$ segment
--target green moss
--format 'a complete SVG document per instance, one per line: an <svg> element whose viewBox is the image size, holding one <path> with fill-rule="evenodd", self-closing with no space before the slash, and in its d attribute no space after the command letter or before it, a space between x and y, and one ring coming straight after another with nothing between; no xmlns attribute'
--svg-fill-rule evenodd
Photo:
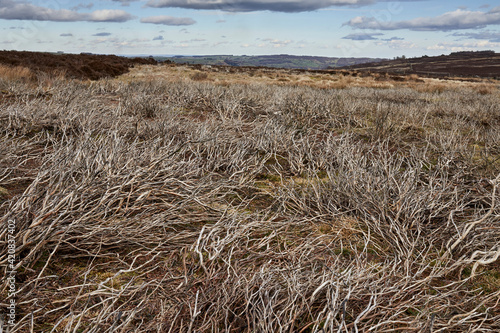
<svg viewBox="0 0 500 333"><path fill-rule="evenodd" d="M341 255L346 257L350 257L352 253L352 251L346 248L342 248L338 249L335 249L334 252L337 255Z"/></svg>
<svg viewBox="0 0 500 333"><path fill-rule="evenodd" d="M407 314L411 316L414 316L415 317L419 315L420 311L417 309L410 307L404 312Z"/></svg>
<svg viewBox="0 0 500 333"><path fill-rule="evenodd" d="M477 274L474 281L474 287L484 291L486 293L490 293L495 292L500 289L500 271L496 269L486 270L480 272L481 268L476 274ZM471 269L469 267L468 271L470 276Z"/></svg>
<svg viewBox="0 0 500 333"><path fill-rule="evenodd" d="M279 182L281 181L281 177L277 175L271 174L266 174L262 173L256 176L257 181L258 180L266 180L272 182Z"/></svg>
<svg viewBox="0 0 500 333"><path fill-rule="evenodd" d="M6 189L2 187L0 187L0 199L4 199L4 198L8 197L9 193L10 192Z"/></svg>
<svg viewBox="0 0 500 333"><path fill-rule="evenodd" d="M45 265L49 257L49 251L44 251L37 261L36 262L33 267L33 269L37 271L43 268Z"/></svg>

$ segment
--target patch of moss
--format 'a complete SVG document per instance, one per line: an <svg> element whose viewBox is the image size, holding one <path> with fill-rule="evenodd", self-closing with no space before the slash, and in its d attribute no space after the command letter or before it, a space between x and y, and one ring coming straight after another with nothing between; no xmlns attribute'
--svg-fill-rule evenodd
<svg viewBox="0 0 500 333"><path fill-rule="evenodd" d="M273 183L278 183L281 181L281 177L278 175L270 174L266 173L262 173L256 176L257 181L258 180L266 180Z"/></svg>
<svg viewBox="0 0 500 333"><path fill-rule="evenodd" d="M342 248L338 249L335 249L334 252L337 255L341 255L345 257L350 257L353 253L352 251L346 248Z"/></svg>
<svg viewBox="0 0 500 333"><path fill-rule="evenodd" d="M9 193L10 192L6 189L2 187L0 187L0 199L4 199L8 197Z"/></svg>
<svg viewBox="0 0 500 333"><path fill-rule="evenodd" d="M407 314L411 316L414 316L415 317L419 315L420 311L417 309L410 307L404 312Z"/></svg>

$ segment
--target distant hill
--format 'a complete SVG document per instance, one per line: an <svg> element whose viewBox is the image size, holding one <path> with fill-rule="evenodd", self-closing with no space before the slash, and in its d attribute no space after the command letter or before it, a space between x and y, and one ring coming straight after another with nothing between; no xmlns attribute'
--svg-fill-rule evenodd
<svg viewBox="0 0 500 333"><path fill-rule="evenodd" d="M343 69L353 69L359 71L379 72L395 74L417 74L425 76L431 76L439 77L450 76L483 77L496 78L500 79L500 54L493 51L479 51L475 52L456 52L449 55L444 55L431 57L425 56L417 58L399 58L392 60L344 66Z"/></svg>
<svg viewBox="0 0 500 333"><path fill-rule="evenodd" d="M282 55L244 56L222 55L209 55L205 56L185 56L163 57L155 57L156 60L161 61L169 60L175 63L200 64L205 65L217 65L244 66L267 67L293 69L304 69L321 70L330 68L334 68L371 62L377 62L387 59L373 58L338 58L326 57L304 56Z"/></svg>

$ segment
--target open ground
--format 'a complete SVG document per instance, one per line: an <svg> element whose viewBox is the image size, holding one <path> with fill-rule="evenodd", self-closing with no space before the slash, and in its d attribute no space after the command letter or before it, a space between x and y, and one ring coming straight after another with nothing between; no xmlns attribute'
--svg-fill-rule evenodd
<svg viewBox="0 0 500 333"><path fill-rule="evenodd" d="M263 69L165 65L141 65L120 76L95 81L74 79L61 75L33 73L30 69L2 66L0 84L0 262L3 275L8 272L8 221L15 223L16 319L11 332L484 332L500 331L500 92L498 80L474 80L465 81L347 72L329 73ZM9 287L5 281L0 290L0 300L7 299ZM0 301L4 313L8 302Z"/></svg>

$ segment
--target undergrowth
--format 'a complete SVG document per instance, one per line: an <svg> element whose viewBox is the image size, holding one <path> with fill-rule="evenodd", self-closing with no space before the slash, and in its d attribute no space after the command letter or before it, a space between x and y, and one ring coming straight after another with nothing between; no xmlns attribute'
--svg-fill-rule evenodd
<svg viewBox="0 0 500 333"><path fill-rule="evenodd" d="M56 79L49 85L3 80L0 115L0 210L1 214L0 261L3 274L7 274L7 221L15 221L16 252L17 320L11 332L195 332L410 332L488 332L500 330L499 225L500 122L499 93L470 90L417 91L409 88L346 88L341 90L247 84L223 86L194 80L190 82L139 81L126 83L108 79L90 83ZM0 300L7 298L7 283L2 284Z"/></svg>

